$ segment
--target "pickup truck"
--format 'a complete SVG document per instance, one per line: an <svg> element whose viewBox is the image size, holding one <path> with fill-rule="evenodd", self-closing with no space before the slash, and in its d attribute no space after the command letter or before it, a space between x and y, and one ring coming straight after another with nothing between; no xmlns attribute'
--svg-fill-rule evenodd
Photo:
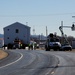
<svg viewBox="0 0 75 75"><path fill-rule="evenodd" d="M50 51L52 49L55 51L59 50L57 51L61 50L61 45L58 39L50 39L49 41L48 39L45 45L45 47L46 51Z"/></svg>

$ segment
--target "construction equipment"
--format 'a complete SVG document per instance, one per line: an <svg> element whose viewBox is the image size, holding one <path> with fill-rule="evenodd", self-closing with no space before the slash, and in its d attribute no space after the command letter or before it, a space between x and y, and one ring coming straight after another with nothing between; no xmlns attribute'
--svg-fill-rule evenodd
<svg viewBox="0 0 75 75"><path fill-rule="evenodd" d="M69 43L63 31L63 27L68 28L72 28L69 26L60 26L59 29L61 32L62 36L64 40L64 43Z"/></svg>
<svg viewBox="0 0 75 75"><path fill-rule="evenodd" d="M60 26L59 29L61 32L63 40L63 43L61 43L62 47L61 45L61 49L65 51L66 50L72 50L72 48L68 41L66 36L65 35L63 31L63 28L72 28L70 29L74 30L74 25L71 26L73 27L69 26Z"/></svg>

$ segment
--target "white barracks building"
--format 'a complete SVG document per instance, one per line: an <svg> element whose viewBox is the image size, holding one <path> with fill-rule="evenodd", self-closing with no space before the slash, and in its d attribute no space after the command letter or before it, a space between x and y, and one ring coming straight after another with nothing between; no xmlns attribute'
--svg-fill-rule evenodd
<svg viewBox="0 0 75 75"><path fill-rule="evenodd" d="M22 40L23 43L28 44L30 41L30 27L25 25L18 22L17 22L15 23L14 23L6 27L4 27L4 44L6 45L10 43L13 44L16 39L21 40Z"/></svg>

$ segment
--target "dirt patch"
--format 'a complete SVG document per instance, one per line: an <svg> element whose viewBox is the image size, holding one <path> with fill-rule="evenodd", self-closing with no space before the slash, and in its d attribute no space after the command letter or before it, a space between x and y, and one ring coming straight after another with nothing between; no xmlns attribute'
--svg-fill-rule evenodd
<svg viewBox="0 0 75 75"><path fill-rule="evenodd" d="M73 50L69 52L74 52L75 54L75 49L71 49Z"/></svg>
<svg viewBox="0 0 75 75"><path fill-rule="evenodd" d="M8 56L8 53L4 52L6 51L0 50L0 60Z"/></svg>

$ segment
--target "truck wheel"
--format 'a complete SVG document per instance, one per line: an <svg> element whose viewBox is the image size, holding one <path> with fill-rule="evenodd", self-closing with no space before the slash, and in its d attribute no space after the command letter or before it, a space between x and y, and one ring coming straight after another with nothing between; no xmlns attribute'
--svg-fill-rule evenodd
<svg viewBox="0 0 75 75"><path fill-rule="evenodd" d="M57 49L54 49L54 51L57 51Z"/></svg>
<svg viewBox="0 0 75 75"><path fill-rule="evenodd" d="M55 48L52 50L57 51L59 49L56 48L55 50Z"/></svg>
<svg viewBox="0 0 75 75"><path fill-rule="evenodd" d="M48 48L46 48L46 51L50 51L50 49Z"/></svg>
<svg viewBox="0 0 75 75"><path fill-rule="evenodd" d="M72 48L70 48L70 51L72 51Z"/></svg>

